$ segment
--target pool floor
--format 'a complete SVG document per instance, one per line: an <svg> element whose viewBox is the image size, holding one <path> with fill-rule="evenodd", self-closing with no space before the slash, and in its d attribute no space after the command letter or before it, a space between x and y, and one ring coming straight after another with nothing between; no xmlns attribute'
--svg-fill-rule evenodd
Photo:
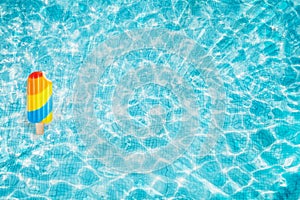
<svg viewBox="0 0 300 200"><path fill-rule="evenodd" d="M13 1L5 0L0 2L0 199L187 199L288 199L295 200L300 198L300 109L299 105L300 87L300 1L256 0L251 1L233 0L190 1L180 0L123 1L97 0L68 1L64 0L25 1L19 0ZM27 77L34 71L43 71L53 84L53 121L45 126L45 134L41 136L35 134L35 125L28 122L26 106Z"/></svg>

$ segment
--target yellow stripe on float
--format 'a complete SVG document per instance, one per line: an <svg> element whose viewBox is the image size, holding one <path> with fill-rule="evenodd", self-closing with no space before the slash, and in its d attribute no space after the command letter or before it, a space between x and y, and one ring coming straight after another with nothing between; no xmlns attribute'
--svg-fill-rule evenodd
<svg viewBox="0 0 300 200"><path fill-rule="evenodd" d="M27 95L27 111L31 111L36 110L42 107L48 101L52 94L52 83L51 83L41 92L37 94L33 95Z"/></svg>
<svg viewBox="0 0 300 200"><path fill-rule="evenodd" d="M52 121L53 114L51 114L54 112L50 112L52 113L48 113L50 114L45 118L41 121L44 123L48 123Z"/></svg>

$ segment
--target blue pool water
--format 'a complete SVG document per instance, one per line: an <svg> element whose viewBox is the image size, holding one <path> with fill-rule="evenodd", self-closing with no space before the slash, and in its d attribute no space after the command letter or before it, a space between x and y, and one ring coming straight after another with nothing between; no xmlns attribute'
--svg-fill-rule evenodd
<svg viewBox="0 0 300 200"><path fill-rule="evenodd" d="M213 1L153 1L103 1L90 0L80 1L54 0L37 1L0 1L0 117L0 199L293 199L300 199L300 109L299 105L300 81L300 1L259 1L225 0ZM46 128L43 136L36 136L35 127L26 120L26 81L29 74L41 69L53 83L54 119Z"/></svg>

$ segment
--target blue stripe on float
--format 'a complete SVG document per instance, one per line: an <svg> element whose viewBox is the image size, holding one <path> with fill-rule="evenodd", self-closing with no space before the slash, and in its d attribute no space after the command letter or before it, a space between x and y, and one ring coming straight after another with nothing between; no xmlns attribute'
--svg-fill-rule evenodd
<svg viewBox="0 0 300 200"><path fill-rule="evenodd" d="M38 123L42 121L42 120L48 116L48 115L52 110L52 94L50 98L45 105L40 108L40 109L28 112L27 111L28 120L32 123Z"/></svg>

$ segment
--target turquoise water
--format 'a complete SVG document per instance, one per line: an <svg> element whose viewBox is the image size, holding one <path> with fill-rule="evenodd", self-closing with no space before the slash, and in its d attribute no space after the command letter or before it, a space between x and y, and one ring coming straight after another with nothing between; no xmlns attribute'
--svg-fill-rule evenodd
<svg viewBox="0 0 300 200"><path fill-rule="evenodd" d="M299 69L300 1L244 1L240 0L198 1L104 1L89 0L69 2L65 0L29 1L0 1L0 8L0 114L1 118L0 137L0 199L298 199L300 195L300 147ZM35 127L26 120L26 82L28 74L41 69L53 83L54 119L46 128L43 136L35 136Z"/></svg>

